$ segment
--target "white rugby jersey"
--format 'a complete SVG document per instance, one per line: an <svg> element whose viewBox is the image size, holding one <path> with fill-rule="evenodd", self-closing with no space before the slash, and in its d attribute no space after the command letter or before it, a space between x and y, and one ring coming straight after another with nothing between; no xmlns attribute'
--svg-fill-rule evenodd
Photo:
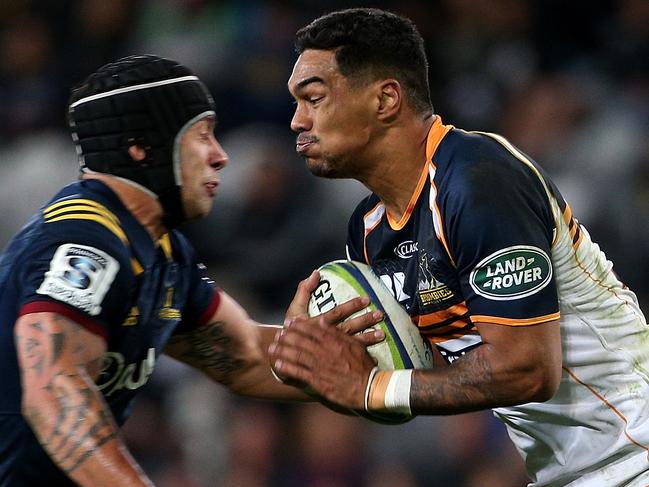
<svg viewBox="0 0 649 487"><path fill-rule="evenodd" d="M347 247L348 258L369 263L410 315L422 333L450 363L482 342L474 323L487 322L507 326L526 326L560 319L563 353L563 374L559 390L550 401L495 409L525 461L534 486L557 485L649 485L649 329L634 294L613 274L612 265L572 215L571 210L547 175L531 160L502 137L486 133L471 133L444 125L438 116L430 131L427 146L427 162L404 216L395 222L375 194L361 202L350 219Z"/></svg>

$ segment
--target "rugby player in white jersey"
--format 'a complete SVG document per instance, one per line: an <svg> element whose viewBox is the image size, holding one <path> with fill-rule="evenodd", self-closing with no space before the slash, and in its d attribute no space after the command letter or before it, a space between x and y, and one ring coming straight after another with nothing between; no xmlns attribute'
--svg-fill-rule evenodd
<svg viewBox="0 0 649 487"><path fill-rule="evenodd" d="M373 193L359 204L349 223L347 257L368 263L393 289L395 295L448 366L429 370L379 371L364 348L333 328L314 327L298 320L287 326L270 347L274 370L281 378L306 384L329 401L346 408L420 415L443 415L490 409L502 420L526 464L533 486L643 486L649 483L649 330L634 294L613 274L612 265L573 216L569 206L541 168L500 135L466 131L443 124L431 105L423 40L410 20L377 9L349 9L320 17L297 33L296 46L299 56L287 85L297 104L291 126L298 134L296 148L315 175L332 178L355 178ZM334 360L327 351L337 350Z"/></svg>

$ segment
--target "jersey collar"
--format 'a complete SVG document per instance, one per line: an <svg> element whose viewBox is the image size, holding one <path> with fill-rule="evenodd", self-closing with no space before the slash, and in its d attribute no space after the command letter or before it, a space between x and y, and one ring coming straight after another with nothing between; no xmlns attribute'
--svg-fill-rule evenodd
<svg viewBox="0 0 649 487"><path fill-rule="evenodd" d="M416 205L429 173L428 166L432 159L439 145L444 137L453 127L452 125L444 125L440 116L436 115L427 137L426 150L426 163L423 168L417 185L410 199L405 212L398 221L392 218L390 214L386 211L387 220L391 228L396 231L401 230L407 223Z"/></svg>

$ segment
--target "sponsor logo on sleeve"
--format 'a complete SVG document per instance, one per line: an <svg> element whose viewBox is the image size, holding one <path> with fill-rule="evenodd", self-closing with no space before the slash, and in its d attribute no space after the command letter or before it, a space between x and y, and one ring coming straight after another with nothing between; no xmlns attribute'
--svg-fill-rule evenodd
<svg viewBox="0 0 649 487"><path fill-rule="evenodd" d="M64 244L57 249L50 263L50 267L36 292L53 298L71 305L94 316L101 312L101 304L119 269L118 261L104 252L93 247L71 244Z"/></svg>
<svg viewBox="0 0 649 487"><path fill-rule="evenodd" d="M548 255L541 249L530 246L513 246L498 251L488 256L479 263L470 274L470 285L477 294L492 300L510 300L523 298L536 293L548 285L552 276L552 266Z"/></svg>

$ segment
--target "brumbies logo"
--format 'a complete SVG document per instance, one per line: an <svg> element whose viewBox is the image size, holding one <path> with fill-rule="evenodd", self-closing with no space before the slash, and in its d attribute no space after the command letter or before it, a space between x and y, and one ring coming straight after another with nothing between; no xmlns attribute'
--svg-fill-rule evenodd
<svg viewBox="0 0 649 487"><path fill-rule="evenodd" d="M470 274L470 284L476 293L489 299L496 300L506 300L519 299L533 294L541 290L549 283L552 276L552 266L547 254L538 248L529 246L514 246L497 251L481 261Z"/></svg>
<svg viewBox="0 0 649 487"><path fill-rule="evenodd" d="M69 304L92 315L98 315L102 309L101 303L119 269L118 261L104 252L89 246L70 244L64 244L57 249L50 263L50 268L45 274L44 279L36 292Z"/></svg>
<svg viewBox="0 0 649 487"><path fill-rule="evenodd" d="M410 259L413 255L418 249L418 242L410 240L402 242L394 248L394 254L403 259Z"/></svg>

